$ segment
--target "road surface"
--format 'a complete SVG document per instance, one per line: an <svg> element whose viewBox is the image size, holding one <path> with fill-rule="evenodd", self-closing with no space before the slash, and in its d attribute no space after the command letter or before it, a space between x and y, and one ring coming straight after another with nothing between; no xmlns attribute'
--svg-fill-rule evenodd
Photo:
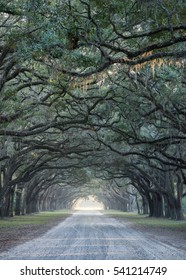
<svg viewBox="0 0 186 280"><path fill-rule="evenodd" d="M86 212L80 211L69 217L64 221L59 224L40 237L24 243L13 248L6 252L0 253L0 259L33 260L75 260L124 260L158 260L165 259L167 260L186 259L186 253L164 243L146 237L141 233L131 228L129 223L125 222L120 222L114 218L108 217L99 212Z"/></svg>

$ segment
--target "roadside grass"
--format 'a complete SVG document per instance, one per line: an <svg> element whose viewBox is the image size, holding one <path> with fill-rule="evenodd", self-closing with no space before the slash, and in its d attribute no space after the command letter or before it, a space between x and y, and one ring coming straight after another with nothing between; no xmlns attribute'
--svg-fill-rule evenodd
<svg viewBox="0 0 186 280"><path fill-rule="evenodd" d="M43 225L53 221L57 219L64 218L65 218L72 214L72 211L64 209L65 210L54 211L50 211L42 212L31 214L19 216L10 217L6 218L0 219L0 228L6 228L19 227L27 225Z"/></svg>
<svg viewBox="0 0 186 280"><path fill-rule="evenodd" d="M129 222L133 222L144 227L164 228L176 230L186 230L186 214L185 216L185 220L181 221L179 221L163 218L158 218L150 217L146 215L140 215L136 213L124 212L112 210L107 210L103 212L106 215L127 220Z"/></svg>

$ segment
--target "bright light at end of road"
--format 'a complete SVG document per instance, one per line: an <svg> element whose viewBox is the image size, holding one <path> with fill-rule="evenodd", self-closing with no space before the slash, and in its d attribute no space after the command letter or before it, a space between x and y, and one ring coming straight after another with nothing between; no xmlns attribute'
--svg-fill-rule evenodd
<svg viewBox="0 0 186 280"><path fill-rule="evenodd" d="M88 210L95 211L99 211L104 210L104 206L103 203L98 202L94 196L90 196L87 198L79 198L76 202L73 207L73 210L77 210L80 211L78 210L84 211L82 210L86 211Z"/></svg>

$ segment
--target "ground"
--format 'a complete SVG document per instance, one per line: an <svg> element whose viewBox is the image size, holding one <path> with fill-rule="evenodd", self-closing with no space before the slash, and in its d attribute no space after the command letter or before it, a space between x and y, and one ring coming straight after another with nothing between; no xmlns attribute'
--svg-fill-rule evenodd
<svg viewBox="0 0 186 280"><path fill-rule="evenodd" d="M65 217L61 218L57 218L50 221L44 225L25 225L20 227L6 228L0 228L0 253L6 251L11 248L15 246L38 237L42 235L65 219ZM145 225L140 225L133 222L129 222L124 218L116 218L119 222L128 223L132 229L136 230L137 232L141 233L150 240L156 240L172 246L178 249L183 249L186 253L186 234L185 229L180 228L178 229L168 229L164 227L159 228Z"/></svg>
<svg viewBox="0 0 186 280"><path fill-rule="evenodd" d="M181 249L185 251L186 253L186 232L184 228L182 230L181 228L177 229L172 229L164 227L153 227L145 225L141 225L133 223L131 223L131 227L144 235L150 239L160 241L164 243L172 246L178 249Z"/></svg>
<svg viewBox="0 0 186 280"><path fill-rule="evenodd" d="M47 232L47 231L55 226L64 220L66 218L56 218L43 225L26 225L19 227L4 228L0 228L0 253L9 249L15 246L23 243L29 240L31 240L40 236Z"/></svg>

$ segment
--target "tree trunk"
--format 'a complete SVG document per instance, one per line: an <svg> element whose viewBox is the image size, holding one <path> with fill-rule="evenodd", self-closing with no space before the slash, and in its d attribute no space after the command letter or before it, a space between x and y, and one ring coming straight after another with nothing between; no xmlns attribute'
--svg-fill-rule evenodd
<svg viewBox="0 0 186 280"><path fill-rule="evenodd" d="M164 217L166 218L170 218L171 216L169 204L167 195L165 193L163 197L164 199Z"/></svg>
<svg viewBox="0 0 186 280"><path fill-rule="evenodd" d="M10 192L10 197L9 212L9 216L12 217L14 216L14 200L15 188L13 187Z"/></svg>
<svg viewBox="0 0 186 280"><path fill-rule="evenodd" d="M142 214L144 215L149 214L148 203L147 198L144 196L142 196L142 212L143 210Z"/></svg>
<svg viewBox="0 0 186 280"><path fill-rule="evenodd" d="M11 200L11 189L8 189L10 190L6 193L4 201L4 213L5 217L9 217L10 212Z"/></svg>
<svg viewBox="0 0 186 280"><path fill-rule="evenodd" d="M184 220L184 216L182 207L182 203L183 187L183 182L181 177L177 175L178 179L177 188L177 193L176 206L176 210L177 220Z"/></svg>
<svg viewBox="0 0 186 280"><path fill-rule="evenodd" d="M182 201L179 199L177 199L176 202L176 219L179 220L184 220L184 216L182 206Z"/></svg>
<svg viewBox="0 0 186 280"><path fill-rule="evenodd" d="M21 210L22 196L22 189L20 189L18 188L16 192L16 196L15 211L15 215L20 216L21 214Z"/></svg>
<svg viewBox="0 0 186 280"><path fill-rule="evenodd" d="M176 203L175 198L171 195L169 195L168 198L168 203L169 207L170 217L172 219L176 219L177 216L176 211Z"/></svg>
<svg viewBox="0 0 186 280"><path fill-rule="evenodd" d="M150 196L149 194L147 195L146 196L148 202L149 208L149 216L152 217L153 215L153 201Z"/></svg>

